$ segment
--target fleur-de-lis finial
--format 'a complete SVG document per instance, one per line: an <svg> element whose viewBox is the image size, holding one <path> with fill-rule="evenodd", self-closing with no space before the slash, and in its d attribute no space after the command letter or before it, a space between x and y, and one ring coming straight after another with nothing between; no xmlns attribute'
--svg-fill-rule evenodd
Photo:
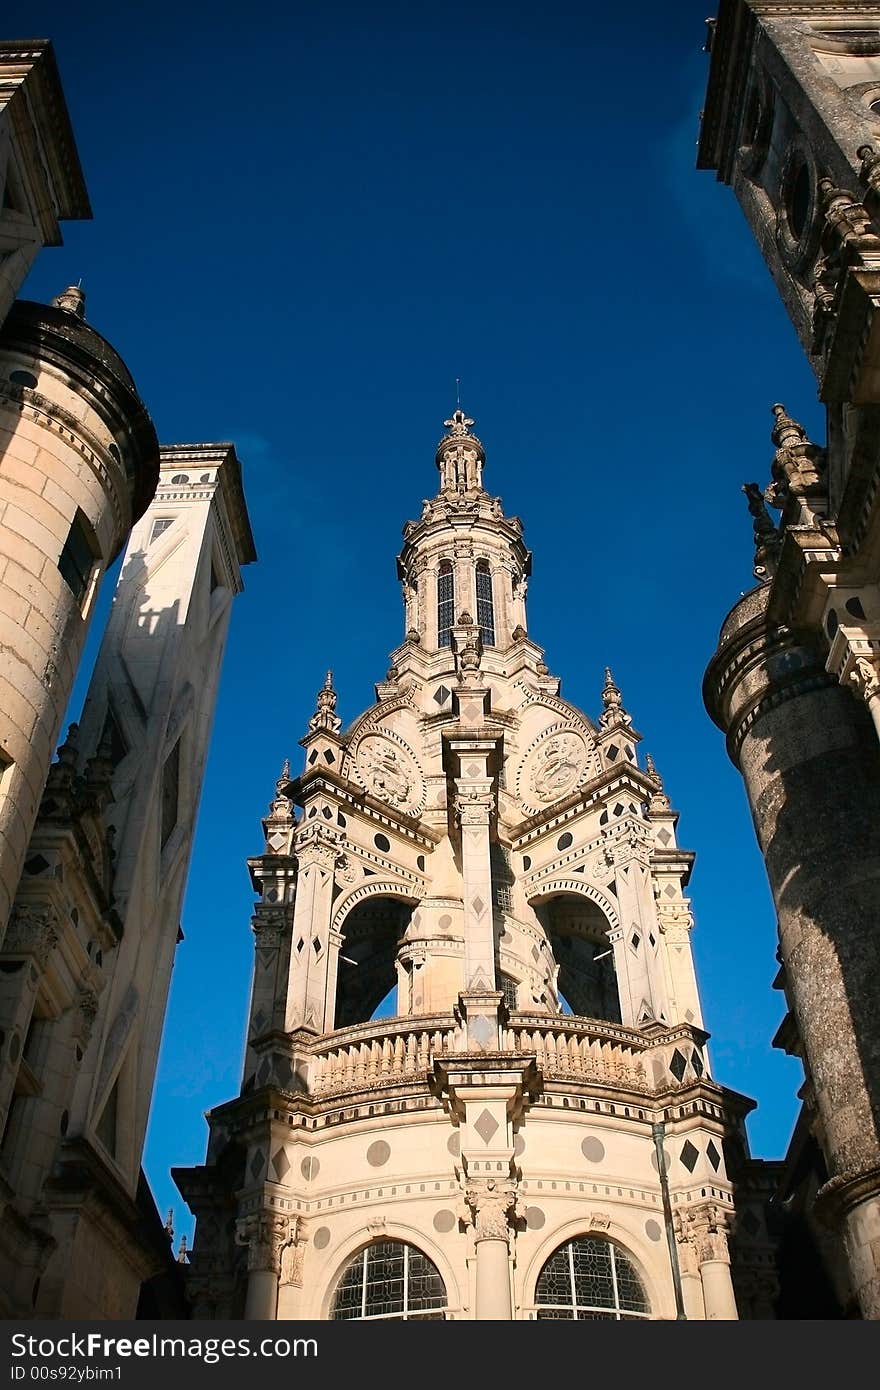
<svg viewBox="0 0 880 1390"><path fill-rule="evenodd" d="M466 436L469 432L469 427L475 424L474 419L467 416L465 412L459 406L448 419L444 420L444 424L453 438L458 438Z"/></svg>

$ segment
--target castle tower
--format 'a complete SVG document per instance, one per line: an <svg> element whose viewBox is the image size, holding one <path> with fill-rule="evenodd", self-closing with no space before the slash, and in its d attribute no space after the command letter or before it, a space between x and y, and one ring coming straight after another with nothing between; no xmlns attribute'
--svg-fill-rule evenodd
<svg viewBox="0 0 880 1390"><path fill-rule="evenodd" d="M405 636L370 708L343 729L331 672L319 690L298 776L285 763L264 823L264 851L248 862L256 893L254 974L241 1095L212 1111L207 1161L174 1174L198 1221L188 1278L196 1317L345 1319L376 1316L484 1319L737 1317L728 1243L734 1197L724 1151L745 1148L744 1117L752 1104L712 1081L690 946L692 917L686 891L693 855L677 845L677 818L608 670L596 721L566 701L528 629L525 598L530 561L521 526L483 486L484 450L466 414L456 409L437 450L438 491L405 529L398 570L403 586Z"/></svg>
<svg viewBox="0 0 880 1390"><path fill-rule="evenodd" d="M814 1210L843 1241L852 1292L865 1317L880 1318L880 1029L876 981L880 978L880 945L874 925L880 903L880 748L880 411L880 341L876 314L880 291L880 6L844 3L791 5L723 0L710 36L711 63L698 160L734 188L816 376L827 415L827 444L815 445L782 405L775 405L770 484L745 484L754 523L758 586L733 607L704 681L707 709L727 735L728 751L743 775L778 914L781 976L791 1013L778 1041L805 1062L807 1119L828 1167Z"/></svg>
<svg viewBox="0 0 880 1390"><path fill-rule="evenodd" d="M19 292L42 246L62 244L60 221L91 218L91 211L52 46L47 40L0 41L0 326Z"/></svg>
<svg viewBox="0 0 880 1390"><path fill-rule="evenodd" d="M53 765L0 956L0 1016L7 1044L0 1058L0 1172L13 1195L0 1219L0 1305L7 1316L133 1318L141 1285L168 1259L163 1231L149 1233L140 1167L203 776L232 601L242 588L241 567L256 558L236 453L230 443L163 446L157 495L132 532L80 724L68 737Z"/></svg>
<svg viewBox="0 0 880 1390"><path fill-rule="evenodd" d="M8 313L0 335L0 941L16 889L101 580L154 493L158 474L158 441L151 421L120 355L85 321L83 291L71 286L48 305L17 301Z"/></svg>

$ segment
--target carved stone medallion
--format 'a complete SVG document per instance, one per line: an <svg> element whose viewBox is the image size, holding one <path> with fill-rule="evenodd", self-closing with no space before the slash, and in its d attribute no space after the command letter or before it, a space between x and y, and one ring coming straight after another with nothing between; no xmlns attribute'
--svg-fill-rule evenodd
<svg viewBox="0 0 880 1390"><path fill-rule="evenodd" d="M584 735L578 730L559 724L543 732L526 754L521 764L517 778L517 794L525 811L534 813L570 794L589 776L592 750L588 746Z"/></svg>
<svg viewBox="0 0 880 1390"><path fill-rule="evenodd" d="M402 739L390 734L370 733L360 740L356 753L357 771L367 790L379 799L387 802L405 813L416 814L423 808L425 797L425 783L414 756Z"/></svg>

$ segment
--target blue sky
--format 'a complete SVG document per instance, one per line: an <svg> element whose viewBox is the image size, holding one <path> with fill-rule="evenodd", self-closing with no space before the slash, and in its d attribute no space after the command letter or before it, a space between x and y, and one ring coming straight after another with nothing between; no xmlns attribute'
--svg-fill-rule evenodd
<svg viewBox="0 0 880 1390"><path fill-rule="evenodd" d="M463 400L487 449L486 486L523 519L534 560L528 624L569 699L597 716L604 665L610 665L680 814L680 841L698 853L691 889L697 924L693 941L716 1078L760 1102L749 1128L755 1154L781 1156L796 1113L800 1066L769 1047L784 1007L774 990L775 917L741 782L701 704L701 679L725 612L751 583L751 522L739 486L769 476L771 403L781 399L821 442L822 419L812 376L731 193L694 164L705 77L705 0L633 4L603 13L583 4L267 4L252 12L238 5L26 5L8 0L4 32L53 38L94 210L94 222L67 226L64 247L43 252L25 292L42 299L82 276L89 319L125 356L164 442L236 440L259 554L233 613L147 1148L146 1167L161 1209L175 1206L179 1232L191 1226L167 1168L202 1161L207 1131L202 1112L237 1092L252 958L247 856L261 850L260 822L285 755L294 760L325 669L332 666L345 722L370 703L403 627L394 563L402 525L436 487L432 453L461 377Z"/></svg>

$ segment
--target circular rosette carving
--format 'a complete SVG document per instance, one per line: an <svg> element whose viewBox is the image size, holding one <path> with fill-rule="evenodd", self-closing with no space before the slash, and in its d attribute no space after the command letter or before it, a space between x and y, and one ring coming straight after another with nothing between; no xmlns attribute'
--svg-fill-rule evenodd
<svg viewBox="0 0 880 1390"><path fill-rule="evenodd" d="M570 794L589 777L592 766L594 749L580 730L558 725L545 730L523 757L517 778L516 793L525 811L535 813Z"/></svg>
<svg viewBox="0 0 880 1390"><path fill-rule="evenodd" d="M355 759L358 776L367 790L378 799L385 801L407 814L418 814L423 808L426 794L425 783L414 754L399 736L388 734L368 734L360 740L356 752Z"/></svg>

